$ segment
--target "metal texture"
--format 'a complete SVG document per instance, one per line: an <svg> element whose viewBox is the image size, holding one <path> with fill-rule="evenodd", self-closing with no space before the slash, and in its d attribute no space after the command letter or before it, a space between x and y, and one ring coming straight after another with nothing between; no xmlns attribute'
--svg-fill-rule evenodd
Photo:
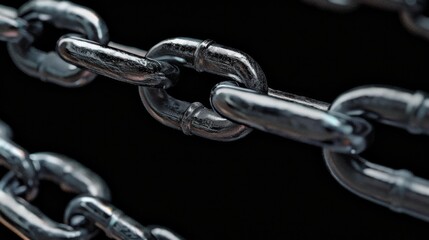
<svg viewBox="0 0 429 240"><path fill-rule="evenodd" d="M162 41L149 50L147 57L180 65L202 72L202 71L226 77L241 83L249 88L265 94L268 90L264 73L260 67L250 56L237 50L225 47L210 40L201 40L186 38L175 38ZM252 130L248 127L234 123L220 116L212 110L208 109L198 102L191 103L178 100L170 96L165 90L159 89L140 87L140 95L143 103L147 110L153 117L166 126L183 131L187 135L194 135L214 140L223 141L231 141L244 137Z"/></svg>
<svg viewBox="0 0 429 240"><path fill-rule="evenodd" d="M178 68L167 63L158 61L135 55L131 53L110 47L103 46L95 42L74 36L64 36L58 41L57 48L57 52L62 58L68 62L92 71L104 76L128 83L140 86L162 88L164 89L173 86L179 73Z"/></svg>
<svg viewBox="0 0 429 240"><path fill-rule="evenodd" d="M363 120L358 118L353 118L337 113L331 113L321 110L327 104L322 104L315 107L314 102L309 100L309 104L305 104L298 96L298 101L295 101L296 97L291 94L284 94L283 99L278 98L261 94L251 90L239 87L227 82L217 85L213 90L211 96L211 102L214 109L224 116L234 121L250 126L254 128L274 134L319 146L323 146L338 152L347 153L358 153L366 149L372 128L370 124ZM276 97L280 93L276 91Z"/></svg>
<svg viewBox="0 0 429 240"><path fill-rule="evenodd" d="M261 67L249 56L241 51L217 44L210 40L205 41L189 38L174 38L165 40L152 47L148 52L108 41L107 27L98 15L87 8L64 1L38 0L29 2L19 9L18 14L15 9L0 6L0 40L7 41L10 55L19 68L29 75L67 87L78 87L90 82L97 73L126 83L139 86L140 97L145 107L153 117L165 125L182 131L187 135L195 135L219 141L231 141L244 137L254 128L274 134L323 147L326 163L333 176L349 190L367 199L424 220L429 221L429 181L413 176L408 170L395 170L369 162L357 155L366 149L372 134L372 126L363 118L369 118L416 133L429 134L429 101L425 95L391 87L377 86L362 87L341 95L332 105L306 97L269 88ZM61 155L50 153L38 153L30 154L10 140L12 134L7 125L0 121L0 163L10 169L0 182L0 222L25 239L91 239L99 228L115 239L182 240L180 236L165 228L156 226L144 227L111 204L109 191L102 179L77 162ZM423 15L426 0L304 0L320 6L340 10L350 10L364 4L399 12L405 24L411 31L429 38L429 19ZM212 89L210 101L217 113L198 102L190 103L178 100L170 96L165 89L173 87L179 74L179 66L226 77L234 82L221 82ZM47 179L60 185L64 191L78 193L68 206L64 217L66 224L54 222L30 203L37 195L38 185L40 179ZM66 34L57 42L56 51L46 53L34 48L33 43L43 32L43 23L53 24L57 28L69 30L83 35Z"/></svg>
<svg viewBox="0 0 429 240"><path fill-rule="evenodd" d="M24 238L35 239L90 239L95 233L93 228L75 228L53 221L28 202L15 195L11 190L17 185L14 181L14 178L8 178L1 180L7 182L1 184L0 195L0 214L1 222L13 231ZM73 192L80 194L88 194L108 200L110 199L110 194L107 185L97 175L73 160L63 156L51 153L35 153L30 156L34 166L37 170L39 179L46 179L54 182L60 185L64 191Z"/></svg>
<svg viewBox="0 0 429 240"><path fill-rule="evenodd" d="M72 226L79 225L70 220L76 215L83 215L91 221L97 223L97 227L101 228L106 234L108 236L114 239L120 240L124 239L155 240L155 238L151 235L150 231L142 226L134 220L123 214L123 212L110 204L97 198L82 196L74 199L69 205L66 211L65 218Z"/></svg>
<svg viewBox="0 0 429 240"><path fill-rule="evenodd" d="M52 220L28 201L23 199L15 193L21 188L21 180L25 180L25 169L20 169L8 172L0 181L0 223L6 226L23 239L45 240L52 239L58 240L67 239L83 240L92 239L98 231L96 226L104 230L108 236L117 239L178 240L182 239L177 235L162 227L150 228L145 228L134 220L124 215L121 211L110 204L110 192L105 182L97 175L76 161L59 154L40 152L42 153L25 154L27 163L33 167L34 177L38 180L49 180L59 185L63 191L75 193L79 195L69 203L65 213L65 222L70 222L70 224L59 223ZM0 136L0 146L4 148L2 142L7 140ZM0 122L2 128L7 125ZM20 149L21 152L26 152Z"/></svg>
<svg viewBox="0 0 429 240"><path fill-rule="evenodd" d="M424 220L429 221L429 181L415 176L406 170L395 170L369 162L357 155L347 155L324 149L324 154L327 165L331 173L338 182L346 188L359 196L390 208L395 211L405 213ZM331 112L338 112L354 116L360 116L373 119L390 125L406 129L415 134L420 133L429 134L429 100L421 92L413 93L405 90L375 86L368 86L353 90L342 95L335 100L330 109Z"/></svg>
<svg viewBox="0 0 429 240"><path fill-rule="evenodd" d="M76 87L84 85L93 80L96 75L88 70L80 69L73 65L67 63L62 60L55 51L47 53L39 50L32 46L33 42L42 32L41 23L49 23L58 28L74 31L82 34L89 39L104 45L108 43L108 33L107 28L103 20L92 11L79 5L64 1L45 0L43 1L30 1L19 9L18 16L29 23L29 27L25 29L28 33L17 41L8 43L8 49L11 57L15 64L24 72L31 76L39 78L42 80L58 84L67 87Z"/></svg>

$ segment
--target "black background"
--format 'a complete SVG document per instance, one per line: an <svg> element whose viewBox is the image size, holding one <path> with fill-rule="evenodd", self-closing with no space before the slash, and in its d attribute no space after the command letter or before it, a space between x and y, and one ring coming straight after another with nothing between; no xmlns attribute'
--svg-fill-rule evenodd
<svg viewBox="0 0 429 240"><path fill-rule="evenodd" d="M412 239L427 233L428 223L402 214L398 214L357 197L340 186L330 175L326 168L319 148L307 145L257 131L237 142L222 143L184 135L180 132L166 127L150 117L141 104L136 87L99 76L92 84L78 89L67 89L26 76L15 67L7 53L6 44L0 43L0 117L14 128L14 140L30 152L45 151L58 152L76 159L104 178L110 187L115 205L144 225L153 224L163 225L175 230L188 240L233 239L254 239L375 238ZM322 10L297 1L282 1L278 3L263 1L252 4L176 1L80 1L74 2L93 8L107 23L113 41L147 50L162 39L181 36L214 40L219 43L242 50L257 60L266 73L270 87L303 95L330 102L347 89L367 84L390 84L413 90L429 90L427 75L429 42L410 33L402 26L397 14L367 7L345 14ZM372 161L396 168L408 168L418 175L429 178L425 147L426 137L408 135L405 131L377 125L374 145L363 155ZM200 101L208 105L209 90L220 78L184 69L179 85L170 91L173 96L190 101ZM61 221L64 207L73 195L65 194L52 184L43 181L40 194L34 204L56 220ZM37 44L42 48L52 49L61 33L49 28L48 36ZM19 239L5 228L0 226L0 239ZM1 4L18 7L26 1L4 0ZM107 239L102 233L97 239Z"/></svg>

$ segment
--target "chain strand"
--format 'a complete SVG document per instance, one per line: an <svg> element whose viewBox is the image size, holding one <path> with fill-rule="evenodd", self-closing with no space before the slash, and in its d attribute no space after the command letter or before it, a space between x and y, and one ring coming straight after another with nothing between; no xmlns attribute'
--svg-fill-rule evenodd
<svg viewBox="0 0 429 240"><path fill-rule="evenodd" d="M169 240L181 239L178 235L163 227L144 227L134 220L127 216L118 209L109 203L110 199L110 192L105 182L97 175L76 161L65 156L53 153L39 153L25 154L26 158L20 157L26 150L14 151L8 151L9 146L17 146L3 134L0 138L0 164L6 165L11 171L0 180L0 217L9 224L5 225L24 239L91 239L96 232L95 226L102 229L108 236L114 239ZM35 171L33 178L38 180L45 179L57 183L65 191L79 194L68 205L65 212L66 225L55 222L31 205L31 201L37 196L37 185L26 186L23 191L19 178L25 172L21 170L30 167ZM1 121L0 128L0 134L11 129ZM25 191L34 193L24 200L21 196ZM158 239L157 235L164 235L170 237ZM20 160L4 164L11 159Z"/></svg>
<svg viewBox="0 0 429 240"><path fill-rule="evenodd" d="M150 114L164 125L182 131L187 135L194 135L218 141L231 141L239 139L256 129L322 147L329 171L340 184L363 198L424 220L429 221L429 181L413 176L408 170L395 170L368 162L357 155L368 148L374 127L364 119L374 119L390 125L407 129L414 134L429 134L429 101L424 93L383 86L364 86L340 95L332 105L313 99L269 88L264 73L259 65L252 57L238 50L218 44L211 40L201 40L189 38L173 38L162 41L147 51L109 42L107 27L102 19L90 9L65 1L46 0L42 1L30 1L18 10L0 6L0 40L7 42L10 55L17 66L28 75L66 87L79 87L90 83L97 74L138 86L142 102ZM110 204L110 196L106 185L100 178L75 161L59 155L50 153L39 153L29 154L23 149L10 141L11 131L4 123L0 122L0 162L11 170L0 182L0 212L10 228L23 238L40 239L90 239L94 233L94 226L100 228L110 237L117 239L142 239L173 240L182 238L163 227L143 227ZM406 26L413 32L429 38L429 20L423 14L426 1L392 0L303 0L319 6L340 10L352 10L362 3L399 12ZM181 67L191 68L199 72L206 72L227 78L231 81L218 83L211 92L210 98L212 109L208 109L198 102L190 103L175 99L164 90L178 85ZM38 183L43 177L68 186L71 191L80 194L68 204L65 215L66 225L55 223L29 203L37 196ZM46 53L34 48L32 44L43 32L44 21L53 24L57 27L79 33L65 35L58 40L56 51ZM37 219L32 221L16 219Z"/></svg>

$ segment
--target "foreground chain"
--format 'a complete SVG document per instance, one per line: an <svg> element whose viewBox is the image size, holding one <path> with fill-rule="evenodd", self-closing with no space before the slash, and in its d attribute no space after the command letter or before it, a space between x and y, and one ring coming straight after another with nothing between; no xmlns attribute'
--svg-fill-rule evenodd
<svg viewBox="0 0 429 240"><path fill-rule="evenodd" d="M8 126L0 121L0 164L7 166L11 171L0 180L0 216L2 223L24 239L91 239L97 232L96 227L100 228L110 237L116 239L167 240L180 240L180 237L167 229L155 226L144 227L109 203L110 199L110 192L104 181L97 175L76 161L58 154L45 152L28 154L24 149L14 143L9 139L11 132ZM66 224L55 222L31 205L31 201L37 196L38 188L38 182L43 179L55 182L65 191L80 194L71 201L66 209L64 217Z"/></svg>
<svg viewBox="0 0 429 240"><path fill-rule="evenodd" d="M429 221L429 181L413 176L408 170L395 170L366 161L357 155L367 149L373 133L373 127L366 119L376 120L386 124L406 129L413 134L429 134L429 101L424 93L383 86L366 86L354 89L339 96L332 105L312 99L268 88L265 75L256 61L243 52L218 44L211 40L202 40L187 38L173 38L162 41L147 51L140 50L109 42L107 27L101 18L90 9L66 1L29 1L17 11L0 5L0 40L6 41L11 58L21 70L31 76L66 87L79 87L88 84L99 74L120 81L138 86L141 99L149 114L165 125L181 131L187 135L194 135L218 141L231 141L239 139L256 129L322 147L328 168L337 181L352 192L364 198L398 211ZM50 153L28 154L10 141L11 131L3 125L0 129L0 161L13 171L6 175L0 184L0 208L2 220L20 236L35 239L90 239L93 235L94 225L101 228L110 236L117 239L145 239L172 240L181 238L162 228L145 228L122 214L109 204L109 192L101 179L79 164L65 157ZM180 72L179 67L185 67L222 76L230 80L216 85L210 95L212 109L208 109L198 102L190 103L173 98L165 90L178 84ZM38 181L41 177L51 179L82 195L71 201L65 215L67 226L54 223L28 203L37 195ZM422 29L426 27L420 20L425 17L419 14L425 4L421 1L378 0L346 1L310 0L321 5L345 9L361 2L401 10L405 19L411 19L413 29ZM47 22L59 28L79 33L65 35L59 39L55 51L46 53L34 48L33 43L43 32L43 26ZM32 231L35 229L49 229L49 231ZM426 31L415 31L424 35ZM47 226L36 226L41 222ZM18 219L32 219L22 222ZM27 201L19 200L23 196Z"/></svg>

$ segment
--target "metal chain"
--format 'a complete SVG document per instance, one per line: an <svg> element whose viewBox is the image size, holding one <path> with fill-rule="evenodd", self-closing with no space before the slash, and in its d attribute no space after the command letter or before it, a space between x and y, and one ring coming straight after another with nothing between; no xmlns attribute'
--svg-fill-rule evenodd
<svg viewBox="0 0 429 240"><path fill-rule="evenodd" d="M339 96L332 105L312 99L268 88L265 75L257 62L248 55L238 50L218 44L211 40L202 40L187 38L174 38L165 40L146 51L109 42L107 27L102 19L90 9L65 1L44 0L28 2L18 10L0 6L0 39L7 42L10 55L17 66L28 75L66 87L78 87L88 84L99 74L120 81L138 86L142 102L149 113L164 125L180 130L187 135L194 135L218 141L231 141L239 139L256 129L322 147L328 168L337 181L351 191L364 198L398 211L429 221L429 181L414 176L406 170L395 170L371 163L358 156L368 147L374 128L365 118L377 120L390 125L408 129L413 134L429 134L429 101L422 92L412 93L406 90L383 86L369 86L357 88ZM101 179L76 162L65 157L50 153L40 153L30 154L10 141L11 131L0 121L0 162L11 170L0 182L0 216L20 237L35 239L90 239L93 235L94 226L101 228L111 237L117 239L148 239L169 240L182 238L160 227L144 228L109 204L108 189ZM344 10L353 8L362 3L399 11L407 27L416 33L429 38L429 27L427 19L422 13L426 2L415 0L304 0L321 6ZM213 89L210 96L212 109L206 108L200 102L189 103L174 98L165 91L178 83L180 73L179 66L222 76L232 81L218 83ZM55 223L29 204L37 195L38 183L43 177L66 186L68 190L81 194L68 204L65 216L66 225ZM34 48L33 43L43 32L43 23L49 23L59 28L79 33L66 35L60 38L55 51L47 53Z"/></svg>
<svg viewBox="0 0 429 240"><path fill-rule="evenodd" d="M127 216L117 208L110 204L110 192L106 184L99 176L76 161L65 156L53 153L45 152L28 154L25 150L14 143L9 139L10 128L0 121L0 164L11 170L0 181L0 217L7 227L24 239L91 239L96 232L96 227L101 229L110 237L114 239L177 240L181 239L178 235L165 228L156 226L144 227L134 220ZM35 207L31 205L31 201L37 196L38 188L38 183L42 178L59 184L64 191L79 194L68 205L64 215L65 223L58 223L52 220ZM30 177L36 181L29 186L25 177L26 171L31 172Z"/></svg>

